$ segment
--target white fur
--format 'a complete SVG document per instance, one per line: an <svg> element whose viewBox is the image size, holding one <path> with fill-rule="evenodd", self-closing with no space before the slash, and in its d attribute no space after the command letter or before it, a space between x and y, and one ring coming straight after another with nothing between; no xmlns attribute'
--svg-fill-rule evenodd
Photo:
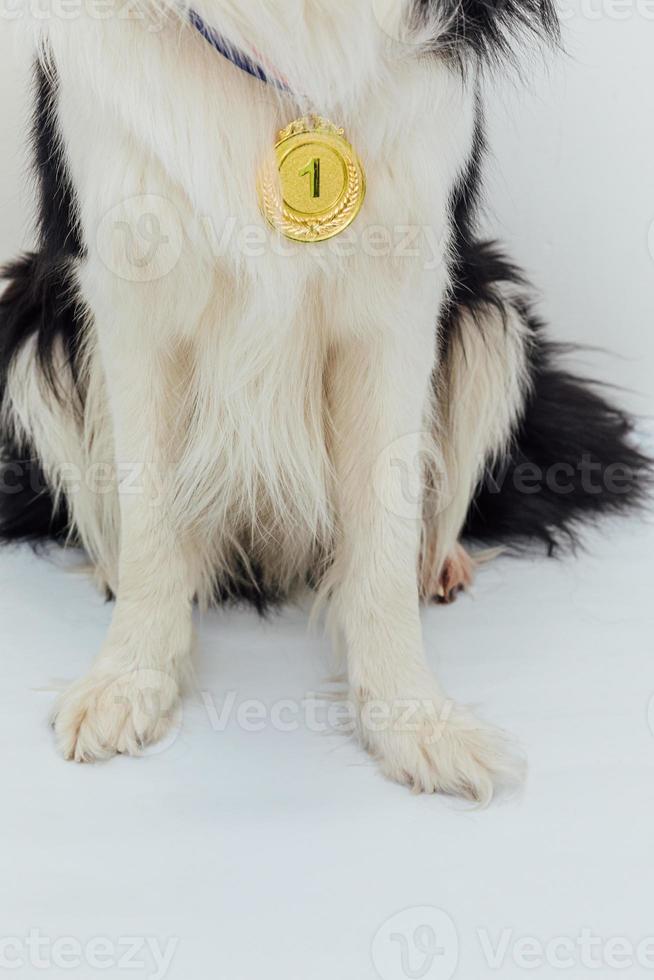
<svg viewBox="0 0 654 980"><path fill-rule="evenodd" d="M438 442L442 455L438 498L433 502L434 512L426 511L424 556L428 564L427 575L437 580L444 563L454 550L469 510L471 500L487 465L504 450L518 418L529 386L527 355L529 340L524 318L512 304L510 296L505 296L503 310L491 306L478 312L475 319L470 313L462 316L450 339L447 363L441 365L439 380Z"/></svg>
<svg viewBox="0 0 654 980"><path fill-rule="evenodd" d="M76 271L89 315L84 377L89 387L85 418L77 422L37 384L33 351L26 349L14 367L6 409L18 430L37 444L52 483L71 500L75 529L118 598L109 637L90 675L62 698L56 717L57 738L67 758L90 759L130 750L162 734L190 657L192 599L208 602L218 579L226 579L237 561L255 557L269 582L293 590L320 561L330 566L321 587L347 645L350 685L360 704L416 699L423 706L416 730L361 731L388 776L427 791L459 792L485 801L508 766L501 741L448 701L427 667L420 624L417 568L422 537L423 473L415 477L409 502L396 481L398 462L410 473L425 450L460 468L458 498L437 522L439 565L454 547L482 457L505 439L520 396L520 356L510 322L507 337L467 362L456 354L446 412L440 419L433 395L437 314L449 287L445 261L450 230L449 195L471 152L474 120L474 84L442 61L425 56L421 38L406 29L407 3L387 4L383 31L377 5L365 0L205 0L198 8L206 20L241 46L253 43L289 78L297 97L283 95L243 74L218 55L173 12L143 6L144 19L41 20L39 45L58 70L59 118L89 255ZM343 124L366 166L369 190L363 212L352 229L357 244L349 256L335 243L288 247L267 227L257 208L256 179L280 128L309 109ZM419 229L414 256L370 254L360 238L372 226L383 226L397 243L406 225ZM168 240L147 263L134 263L142 212L155 217ZM106 493L71 484L70 462L85 474L103 464L112 476ZM246 228L264 242L263 255L250 255L237 241ZM475 428L477 414L493 414L490 426ZM154 697L143 711L142 679Z"/></svg>

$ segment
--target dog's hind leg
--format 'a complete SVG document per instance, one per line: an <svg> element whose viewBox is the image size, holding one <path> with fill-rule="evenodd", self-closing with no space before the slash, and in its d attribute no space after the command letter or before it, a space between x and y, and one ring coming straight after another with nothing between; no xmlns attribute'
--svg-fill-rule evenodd
<svg viewBox="0 0 654 980"><path fill-rule="evenodd" d="M462 592L466 591L473 583L477 566L477 561L469 551L459 541L447 556L442 567L438 567L426 556L421 556L421 597L429 601L434 601L439 604L446 605L452 604Z"/></svg>
<svg viewBox="0 0 654 980"><path fill-rule="evenodd" d="M116 591L119 521L111 424L109 419L104 380L97 352L88 345L84 355L77 358L76 377L60 344L53 345L48 379L38 355L34 337L27 340L15 355L8 371L2 411L2 435L5 456L1 509L0 537L6 540L38 540L52 537L62 542L82 546L88 555L98 584L105 593Z"/></svg>
<svg viewBox="0 0 654 980"><path fill-rule="evenodd" d="M488 463L508 445L513 427L523 407L528 389L527 353L528 331L521 311L508 300L462 311L450 318L445 342L446 352L436 383L438 461L436 467L434 492L427 495L425 511L420 577L422 597L427 600L450 601L471 583L475 565L459 541L477 486Z"/></svg>

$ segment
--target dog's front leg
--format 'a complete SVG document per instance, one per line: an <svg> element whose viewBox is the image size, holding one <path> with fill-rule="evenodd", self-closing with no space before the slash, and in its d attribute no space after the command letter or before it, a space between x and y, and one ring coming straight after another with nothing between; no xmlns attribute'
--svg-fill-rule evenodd
<svg viewBox="0 0 654 980"><path fill-rule="evenodd" d="M447 698L428 666L424 651L419 610L418 566L422 513L422 470L420 459L424 445L435 344L431 327L421 341L397 331L379 332L374 340L343 343L333 363L330 400L334 426L334 455L337 479L338 545L330 584L336 622L346 643L350 696L356 707L360 737L388 777L422 791L452 793L485 802L491 798L494 785L513 768L501 737Z"/></svg>
<svg viewBox="0 0 654 980"><path fill-rule="evenodd" d="M96 312L94 328L101 355L114 434L119 504L119 555L116 603L107 641L88 675L71 687L58 701L54 722L59 747L66 758L87 762L120 753L137 754L143 746L162 737L171 723L184 672L188 669L192 642L193 571L190 553L171 516L173 458L176 387L171 376L175 366L165 291L155 286L105 281L92 289Z"/></svg>

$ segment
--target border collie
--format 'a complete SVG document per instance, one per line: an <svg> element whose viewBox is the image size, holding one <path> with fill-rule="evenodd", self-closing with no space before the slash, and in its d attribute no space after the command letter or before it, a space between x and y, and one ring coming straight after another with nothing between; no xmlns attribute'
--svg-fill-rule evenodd
<svg viewBox="0 0 654 980"><path fill-rule="evenodd" d="M34 154L39 193L39 236L37 249L6 266L0 306L0 369L3 459L0 534L5 541L53 539L85 549L101 587L116 600L109 635L87 675L59 697L53 722L58 746L67 760L90 761L139 750L165 734L191 662L193 604L247 599L262 611L309 586L324 603L347 660L347 679L361 740L387 776L420 791L456 794L484 803L520 769L509 740L449 700L428 666L421 631L420 600L449 600L470 581L474 565L461 540L500 543L541 538L551 551L574 535L577 520L640 502L647 462L632 443L630 420L590 385L566 372L531 308L524 279L495 243L479 240L476 219L484 145L482 80L487 67L507 68L529 34L556 45L559 29L551 0L199 0L188 7L174 0L144 0L132 8L82 5L74 17L16 12L35 49ZM358 217L336 238L298 242L261 210L261 174L283 177L275 147L290 122L302 133L319 132L318 116L360 165L368 188ZM299 171L319 198L319 157ZM386 705L386 724L370 724L371 708ZM617 465L625 475L618 492L606 486ZM533 474L560 474L533 487Z"/></svg>

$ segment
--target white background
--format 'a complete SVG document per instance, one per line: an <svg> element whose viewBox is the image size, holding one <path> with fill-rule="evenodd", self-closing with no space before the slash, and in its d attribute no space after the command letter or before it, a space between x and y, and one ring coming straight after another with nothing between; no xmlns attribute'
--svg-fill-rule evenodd
<svg viewBox="0 0 654 980"><path fill-rule="evenodd" d="M475 592L448 609L430 609L423 617L431 661L452 693L516 734L530 758L530 778L523 797L475 814L448 800L415 797L383 781L355 745L338 736L318 735L304 723L295 731L246 732L234 718L219 732L196 693L186 704L182 734L165 750L142 760L117 759L104 766L74 767L57 759L46 722L56 685L81 674L100 645L111 613L84 578L25 551L0 555L0 744L3 748L3 795L0 810L0 935L23 942L29 930L85 944L98 935L117 946L127 936L179 941L168 977L231 980L406 980L413 975L433 980L569 976L642 978L651 974L644 946L640 964L623 943L637 945L654 934L651 887L654 787L654 616L651 599L654 528L650 520L611 523L587 538L588 552L560 563L533 558L499 560L481 573ZM567 27L570 56L534 73L530 87L502 86L493 104L489 224L501 233L542 290L542 306L558 337L610 348L619 356L589 358L597 374L631 389L625 400L640 413L653 409L654 263L648 249L648 231L654 216L654 19L653 5L591 0ZM226 692L271 704L324 688L330 665L324 641L306 634L306 610L291 610L265 624L242 612L212 613L199 624L198 684L219 711ZM29 197L21 187L24 66L11 60L6 32L0 34L0 254L7 255L29 240L25 219ZM132 972L116 964L122 945L106 970L55 968L51 947L42 950L50 971L26 965L13 976L147 977L153 968ZM439 952L427 973L420 943L434 926ZM483 955L483 941L507 946L500 971ZM518 943L524 937L551 949L543 966ZM577 944L586 928L595 938L591 966ZM410 956L402 968L402 943Z"/></svg>

